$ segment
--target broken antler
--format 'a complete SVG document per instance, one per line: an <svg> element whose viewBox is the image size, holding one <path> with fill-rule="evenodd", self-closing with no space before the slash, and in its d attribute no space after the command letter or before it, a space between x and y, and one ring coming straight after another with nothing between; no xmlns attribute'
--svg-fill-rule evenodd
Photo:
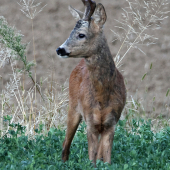
<svg viewBox="0 0 170 170"><path fill-rule="evenodd" d="M82 0L82 2L83 2L85 6L85 10L84 15L82 19L86 21L89 21L94 12L94 11L96 7L96 2L91 0Z"/></svg>

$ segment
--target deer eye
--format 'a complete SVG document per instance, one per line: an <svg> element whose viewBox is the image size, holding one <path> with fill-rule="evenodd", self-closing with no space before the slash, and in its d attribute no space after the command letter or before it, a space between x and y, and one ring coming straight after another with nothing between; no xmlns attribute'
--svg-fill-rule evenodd
<svg viewBox="0 0 170 170"><path fill-rule="evenodd" d="M84 38L86 36L83 34L79 34L79 38Z"/></svg>

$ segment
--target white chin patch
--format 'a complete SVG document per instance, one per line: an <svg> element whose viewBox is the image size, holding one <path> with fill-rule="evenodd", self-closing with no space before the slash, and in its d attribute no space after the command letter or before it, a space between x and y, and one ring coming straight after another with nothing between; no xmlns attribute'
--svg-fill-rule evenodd
<svg viewBox="0 0 170 170"><path fill-rule="evenodd" d="M57 55L61 58L67 58L70 57L66 55L64 56Z"/></svg>

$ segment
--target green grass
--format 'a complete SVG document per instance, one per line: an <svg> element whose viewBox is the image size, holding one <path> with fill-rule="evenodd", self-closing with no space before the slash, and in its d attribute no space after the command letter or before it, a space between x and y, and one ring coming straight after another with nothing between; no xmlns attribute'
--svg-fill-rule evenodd
<svg viewBox="0 0 170 170"><path fill-rule="evenodd" d="M42 128L42 124L39 129L36 130L37 134L34 139L30 140L24 134L24 128L18 124L10 124L11 129L4 137L0 139L0 165L1 169L27 169L32 170L45 169L56 170L54 169L66 170L64 169L75 170L101 169L112 170L114 169L119 170L125 169L142 170L155 170L157 169L166 170L170 169L170 127L166 127L162 130L160 132L154 133L151 130L151 121L146 122L143 120L137 121L133 120L133 123L131 131L127 131L124 127L127 121L119 121L118 125L116 129L112 152L112 165L105 164L101 161L97 160L97 167L95 168L89 160L88 155L88 146L87 139L85 131L85 123L81 124L75 136L71 146L69 161L65 163L61 162L62 145L65 135L65 131L63 130L51 128L47 135L40 135Z"/></svg>

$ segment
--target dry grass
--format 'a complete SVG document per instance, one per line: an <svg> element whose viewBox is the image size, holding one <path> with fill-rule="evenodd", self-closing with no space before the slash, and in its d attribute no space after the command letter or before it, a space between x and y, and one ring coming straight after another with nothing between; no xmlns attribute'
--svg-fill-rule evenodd
<svg viewBox="0 0 170 170"><path fill-rule="evenodd" d="M121 41L123 43L122 44L116 55L115 60L117 67L119 68L122 61L126 55L132 48L137 49L144 54L145 54L143 50L139 47L144 46L148 46L155 43L158 38L154 35L147 34L148 30L156 30L161 28L161 24L164 19L168 18L169 9L167 9L168 1L169 0L156 0L152 1L142 0L141 1L137 0L127 0L128 5L124 10L123 8L122 19L120 20L116 20L118 24L115 28L116 28L116 31L110 30L114 33L115 37L113 41L113 42L117 40ZM120 50L124 47L128 48L127 49L123 56L119 56Z"/></svg>
<svg viewBox="0 0 170 170"><path fill-rule="evenodd" d="M30 136L30 137L34 135L34 130L39 127L40 123L44 125L44 132L48 131L50 127L54 126L55 127L62 128L65 126L66 116L68 104L68 82L66 81L64 85L60 86L53 78L54 70L50 70L51 74L44 79L42 79L40 83L37 83L36 76L35 46L33 44L34 57L34 61L29 63L26 59L26 51L25 47L21 45L20 39L22 36L14 27L10 27L6 21L2 16L1 19L1 37L0 68L4 67L6 64L10 64L12 73L10 76L10 80L4 87L0 96L1 106L1 124L0 131L2 136L9 130L9 126L3 122L3 117L7 115L11 117L11 123L18 123L26 127L26 134ZM33 20L36 15L43 9L41 8L37 13L36 10L40 3L34 4L34 1L30 1L26 1L20 2L21 10L26 16L32 20L32 25L33 41L34 43L34 37ZM27 74L33 82L33 84L29 89L25 89L25 81ZM23 63L23 69L18 69L18 60ZM34 80L30 69L34 64L34 71L35 75ZM17 47L22 49L17 52ZM40 94L37 98L37 91ZM11 40L7 36L11 36ZM60 92L55 89L60 89ZM46 90L41 91L42 88ZM10 35L4 35L8 33Z"/></svg>
<svg viewBox="0 0 170 170"><path fill-rule="evenodd" d="M136 49L143 53L143 55L146 55L144 50L146 45L147 46L155 44L158 39L154 33L156 33L156 30L161 29L161 25L163 21L168 18L169 9L167 8L168 0L156 0L152 1L142 0L141 1L137 0L127 0L127 7L123 9L122 17L120 20L116 20L117 24L114 30L110 30L113 32L114 36L113 42L116 41L120 41L121 45L114 59L116 65L119 69L123 64L123 60L131 49ZM130 125L133 118L148 118L152 118L152 114L149 116L145 114L146 112L144 105L144 99L139 99L135 96L128 95L129 97L123 113L121 119L128 118ZM160 117L157 119L153 119L152 121L154 125L154 129L158 129L165 125L169 125L169 120L160 119ZM125 53L120 56L121 49L125 49ZM148 73L145 73L142 78L143 81ZM152 68L152 62L150 65L150 71ZM152 102L154 104L154 98ZM154 110L154 105L153 108Z"/></svg>

